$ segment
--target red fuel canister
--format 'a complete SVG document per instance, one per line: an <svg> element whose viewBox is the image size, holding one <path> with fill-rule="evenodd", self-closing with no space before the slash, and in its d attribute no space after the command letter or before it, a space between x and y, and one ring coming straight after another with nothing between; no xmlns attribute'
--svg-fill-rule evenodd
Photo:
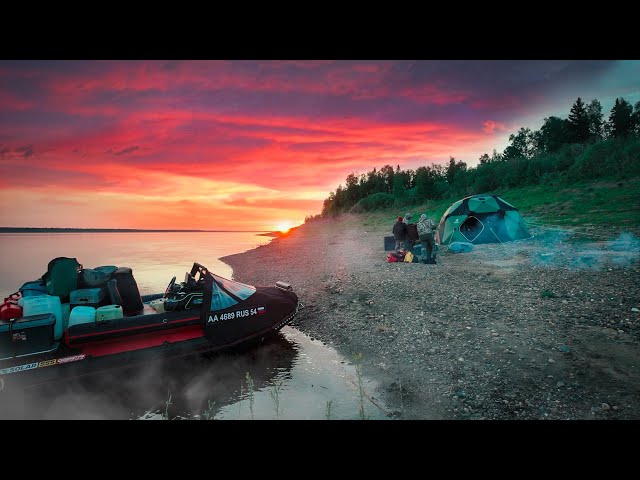
<svg viewBox="0 0 640 480"><path fill-rule="evenodd" d="M22 317L23 309L16 304L10 301L4 301L0 306L0 319L4 320L8 320L14 318L18 318Z"/></svg>

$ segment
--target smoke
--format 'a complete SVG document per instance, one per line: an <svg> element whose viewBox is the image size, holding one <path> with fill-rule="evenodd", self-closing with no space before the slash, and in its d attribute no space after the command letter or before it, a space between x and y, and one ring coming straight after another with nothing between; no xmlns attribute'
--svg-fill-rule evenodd
<svg viewBox="0 0 640 480"><path fill-rule="evenodd" d="M533 266L559 268L566 262L566 249L567 243L572 236L571 232L558 229L545 229L536 235L532 243L533 247L531 253L531 262Z"/></svg>
<svg viewBox="0 0 640 480"><path fill-rule="evenodd" d="M640 250L640 239L636 238L632 234L627 232L622 232L616 239L606 242L608 248L613 251L617 251L634 252L637 254Z"/></svg>
<svg viewBox="0 0 640 480"><path fill-rule="evenodd" d="M252 378L256 389L268 385L276 375L291 369L297 350L281 333L269 340L234 353L186 356L154 361L140 366L127 368L24 388L14 384L10 390L6 387L0 391L2 418L49 419L117 419L158 418L167 411L169 418L192 418L201 414L212 404L218 409L237 400L247 371Z"/></svg>
<svg viewBox="0 0 640 480"><path fill-rule="evenodd" d="M612 239L595 241L583 237L573 232L556 229L548 229L537 237L531 256L532 265L540 267L563 268L574 270L601 270L609 268L626 268L635 267L640 264L640 239L628 232L624 232Z"/></svg>

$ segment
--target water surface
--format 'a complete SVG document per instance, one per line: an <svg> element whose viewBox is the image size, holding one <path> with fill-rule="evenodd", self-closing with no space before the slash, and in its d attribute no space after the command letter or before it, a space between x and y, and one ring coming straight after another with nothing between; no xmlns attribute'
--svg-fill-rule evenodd
<svg viewBox="0 0 640 480"><path fill-rule="evenodd" d="M142 295L163 292L174 274L180 282L194 262L201 263L214 272L226 278L231 278L232 269L217 258L251 249L269 242L272 238L254 233L234 232L121 232L115 233L8 233L0 234L0 294L7 295L16 291L25 282L37 279L46 272L49 261L57 257L73 257L86 268L108 265L131 268Z"/></svg>
<svg viewBox="0 0 640 480"><path fill-rule="evenodd" d="M258 344L242 350L224 354L196 355L151 362L146 365L93 375L71 381L61 381L27 389L22 401L24 405L23 418L46 419L185 419L236 420L301 419L305 420L348 419L387 419L388 409L374 394L377 383L359 374L359 366L342 357L332 348L291 327L285 327L281 332Z"/></svg>

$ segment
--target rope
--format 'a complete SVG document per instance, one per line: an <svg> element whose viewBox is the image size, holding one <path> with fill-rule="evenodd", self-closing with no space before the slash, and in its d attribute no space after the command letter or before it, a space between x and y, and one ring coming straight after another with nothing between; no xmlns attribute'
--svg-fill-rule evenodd
<svg viewBox="0 0 640 480"><path fill-rule="evenodd" d="M502 245L503 243L500 239L495 233L490 226L489 229L499 241Z"/></svg>

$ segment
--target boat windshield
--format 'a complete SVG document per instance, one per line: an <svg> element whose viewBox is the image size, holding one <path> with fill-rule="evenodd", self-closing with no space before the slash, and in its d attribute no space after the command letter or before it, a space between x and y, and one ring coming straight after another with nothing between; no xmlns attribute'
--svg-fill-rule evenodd
<svg viewBox="0 0 640 480"><path fill-rule="evenodd" d="M210 274L213 276L214 280L212 288L211 311L220 310L225 309L237 304L238 302L232 295L244 301L256 292L256 287L229 280L214 274Z"/></svg>
<svg viewBox="0 0 640 480"><path fill-rule="evenodd" d="M227 279L211 272L205 267L198 263L194 263L190 275L198 279L205 278L205 289L211 288L211 300L210 311L222 310L233 306L239 303L239 300L246 300L257 291L256 287ZM205 291L205 299L207 294Z"/></svg>
<svg viewBox="0 0 640 480"><path fill-rule="evenodd" d="M212 274L217 283L221 284L224 289L242 300L244 300L251 296L257 289L253 286L249 285L227 279L214 274Z"/></svg>

